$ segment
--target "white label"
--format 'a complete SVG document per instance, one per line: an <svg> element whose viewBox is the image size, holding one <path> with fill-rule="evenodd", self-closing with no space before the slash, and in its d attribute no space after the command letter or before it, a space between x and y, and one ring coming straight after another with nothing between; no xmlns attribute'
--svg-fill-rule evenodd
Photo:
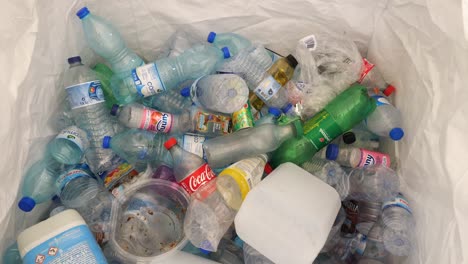
<svg viewBox="0 0 468 264"><path fill-rule="evenodd" d="M309 50L315 50L317 48L316 39L315 35L312 35L305 37L300 40L300 44L301 42L304 46L306 48Z"/></svg>
<svg viewBox="0 0 468 264"><path fill-rule="evenodd" d="M263 168L260 168L260 171L255 171L255 169L257 169L259 164L258 159L260 158L252 158L248 159L245 159L236 163L232 165L232 167L240 170L245 172L244 176L249 186L250 190L258 184L261 180L262 176Z"/></svg>
<svg viewBox="0 0 468 264"><path fill-rule="evenodd" d="M382 210L384 210L390 207L399 207L404 209L410 213L411 214L412 214L412 210L410 207L408 202L405 197L401 194L399 194L393 199L387 202L382 205Z"/></svg>
<svg viewBox="0 0 468 264"><path fill-rule="evenodd" d="M207 139L203 136L197 135L185 134L183 137L183 143L182 145L184 150L188 151L201 157L206 160L206 155L204 152L203 147L203 143Z"/></svg>
<svg viewBox="0 0 468 264"><path fill-rule="evenodd" d="M157 67L155 63L144 65L136 68L132 70L132 77L138 94L145 97L157 94L167 90L166 89L161 80Z"/></svg>
<svg viewBox="0 0 468 264"><path fill-rule="evenodd" d="M84 131L75 126L71 126L71 127L66 128L59 133L56 137L56 139L65 139L70 141L74 143L79 147L81 151L84 151L84 146L83 141L84 139L80 136L82 135L86 135Z"/></svg>
<svg viewBox="0 0 468 264"><path fill-rule="evenodd" d="M261 100L265 102L267 101L277 93L281 87L281 84L280 84L273 78L274 77L270 75L262 81L255 89L255 93Z"/></svg>
<svg viewBox="0 0 468 264"><path fill-rule="evenodd" d="M104 102L105 101L103 92L101 86L101 82L98 80L88 82L74 85L65 88L68 95L69 104L72 109L75 109Z"/></svg>

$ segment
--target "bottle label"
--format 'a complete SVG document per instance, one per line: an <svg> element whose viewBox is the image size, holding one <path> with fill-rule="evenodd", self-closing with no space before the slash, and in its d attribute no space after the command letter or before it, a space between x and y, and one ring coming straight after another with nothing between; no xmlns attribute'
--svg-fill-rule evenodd
<svg viewBox="0 0 468 264"><path fill-rule="evenodd" d="M278 92L281 87L281 84L276 81L273 76L270 75L264 79L257 87L254 91L257 96L264 102L266 102L271 98Z"/></svg>
<svg viewBox="0 0 468 264"><path fill-rule="evenodd" d="M79 134L84 135L84 131L75 126L71 126L61 131L56 137L56 139L65 139L70 141L77 145L80 149L81 151L85 151L84 150L83 138Z"/></svg>
<svg viewBox="0 0 468 264"><path fill-rule="evenodd" d="M138 173L131 164L127 163L119 157L117 155L112 161L112 169L108 171L98 173L99 177L101 178L104 183L104 186L109 190L113 189L118 183L125 179L130 179L138 175Z"/></svg>
<svg viewBox="0 0 468 264"><path fill-rule="evenodd" d="M358 167L362 167L372 165L382 165L388 167L390 167L391 160L389 155L382 153L371 151L364 149L360 149L361 153L361 158Z"/></svg>
<svg viewBox="0 0 468 264"><path fill-rule="evenodd" d="M409 205L409 203L405 197L400 193L393 199L387 202L382 205L382 210L384 210L390 207L399 207L404 209L410 213L411 214L412 214L412 210Z"/></svg>
<svg viewBox="0 0 468 264"><path fill-rule="evenodd" d="M387 105L391 105L389 101L383 96L372 96L376 101L376 105L378 106Z"/></svg>
<svg viewBox="0 0 468 264"><path fill-rule="evenodd" d="M70 86L65 88L67 93L71 109L75 109L92 105L105 102L103 91L101 86L101 82L98 80L88 82Z"/></svg>
<svg viewBox="0 0 468 264"><path fill-rule="evenodd" d="M106 259L92 234L86 225L81 225L72 228L57 235L40 244L29 251L23 258L23 262L26 263L46 264L59 263L83 263L96 264L107 263Z"/></svg>
<svg viewBox="0 0 468 264"><path fill-rule="evenodd" d="M246 103L241 109L233 113L232 115L233 131L237 131L241 129L253 127L254 125L254 119L252 115L251 108L249 103Z"/></svg>
<svg viewBox="0 0 468 264"><path fill-rule="evenodd" d="M141 96L146 97L160 93L166 90L161 80L157 67L155 63L144 65L136 68L132 70L132 76L137 92Z"/></svg>
<svg viewBox="0 0 468 264"><path fill-rule="evenodd" d="M206 139L204 136L188 134L183 135L183 143L182 145L183 149L187 151L197 155L201 157L206 161L207 160L206 155L206 154L203 149L203 143L204 143Z"/></svg>
<svg viewBox="0 0 468 264"><path fill-rule="evenodd" d="M322 148L327 145L337 137L342 134L342 130L330 114L326 110L322 110L311 119L305 123L303 127L304 135L308 138L315 148L316 150L320 150Z"/></svg>
<svg viewBox="0 0 468 264"><path fill-rule="evenodd" d="M363 58L363 69L360 75L358 82L361 83L372 69L373 69L375 65L369 62L367 59Z"/></svg>
<svg viewBox="0 0 468 264"><path fill-rule="evenodd" d="M169 133L172 127L173 121L173 115L168 113L160 112L152 109L144 108L139 128L145 130L163 133Z"/></svg>
<svg viewBox="0 0 468 264"><path fill-rule="evenodd" d="M223 135L228 134L232 131L232 127L231 118L228 116L215 114L204 112L200 110L196 110L194 114L195 124L195 133L207 134L216 135Z"/></svg>
<svg viewBox="0 0 468 264"><path fill-rule="evenodd" d="M298 41L305 47L305 48L311 51L316 50L317 46L316 42L317 43L315 35L310 35L305 37Z"/></svg>
<svg viewBox="0 0 468 264"><path fill-rule="evenodd" d="M89 177L94 178L87 172L81 169L71 169L73 170L69 170L67 173L63 174L57 178L56 183L57 190L58 190L61 192L66 185L71 181L74 179L81 177Z"/></svg>
<svg viewBox="0 0 468 264"><path fill-rule="evenodd" d="M191 194L195 192L201 186L209 182L215 178L216 176L214 172L212 170L208 165L209 164L205 163L181 181L178 183L190 194Z"/></svg>
<svg viewBox="0 0 468 264"><path fill-rule="evenodd" d="M258 158L251 158L249 159L245 159L234 164L219 174L221 175L226 174L234 179L238 185L242 195L242 199L245 199L247 193L261 181L263 174L263 166L256 171L255 169L259 166ZM229 170L233 170L238 173L230 173Z"/></svg>

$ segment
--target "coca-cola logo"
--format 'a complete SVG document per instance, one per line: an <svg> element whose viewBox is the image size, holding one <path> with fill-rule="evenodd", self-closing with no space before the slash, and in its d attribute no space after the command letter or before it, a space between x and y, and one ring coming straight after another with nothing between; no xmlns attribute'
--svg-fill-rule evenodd
<svg viewBox="0 0 468 264"><path fill-rule="evenodd" d="M199 187L207 182L208 182L216 176L209 166L206 163L202 168L198 169L195 173L191 175L189 182L189 187L192 192L195 192ZM201 173L200 169L202 169Z"/></svg>

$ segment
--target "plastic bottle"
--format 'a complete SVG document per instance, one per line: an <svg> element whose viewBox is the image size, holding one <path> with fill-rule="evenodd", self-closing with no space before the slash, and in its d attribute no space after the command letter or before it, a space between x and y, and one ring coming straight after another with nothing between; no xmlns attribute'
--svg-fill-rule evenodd
<svg viewBox="0 0 468 264"><path fill-rule="evenodd" d="M235 216L247 194L252 188L260 182L267 159L267 155L263 154L256 157L242 160L230 166L222 171L216 179L205 185L192 195L193 199L187 211L184 224L185 233L188 237L192 244L206 250L215 251L222 237L233 223Z"/></svg>
<svg viewBox="0 0 468 264"><path fill-rule="evenodd" d="M77 210L86 222L95 236L97 241L101 244L109 239L110 225L110 217L113 197L111 193L106 190L96 179L94 175L88 170L85 163L63 173L57 180L55 184L57 194L64 206Z"/></svg>
<svg viewBox="0 0 468 264"><path fill-rule="evenodd" d="M289 161L297 164L301 164L309 159L317 152L347 130L349 130L362 120L375 109L376 105L374 99L368 97L366 87L357 84L354 84L339 95L333 100L321 111L309 120L304 123L304 136L296 139L291 139L283 143L283 145L275 151L270 163L274 168L285 162Z"/></svg>
<svg viewBox="0 0 468 264"><path fill-rule="evenodd" d="M279 117L280 117L282 113L280 112L282 111L277 108L271 107L269 107L268 112L268 114L262 117L258 120L255 122L255 126L259 126L265 124L277 124L277 121Z"/></svg>
<svg viewBox="0 0 468 264"><path fill-rule="evenodd" d="M128 48L118 30L107 21L100 17L90 13L87 7L83 7L75 14L81 19L84 33L89 46L99 55L109 62L114 72L118 75L131 70L144 64L144 62L138 55Z"/></svg>
<svg viewBox="0 0 468 264"><path fill-rule="evenodd" d="M346 174L339 164L333 161L329 161L324 159L314 157L310 160L305 162L300 166L305 170L309 172L331 186L335 186L341 179L342 177L346 177Z"/></svg>
<svg viewBox="0 0 468 264"><path fill-rule="evenodd" d="M164 93L160 93L143 99L143 104L148 107L164 112L167 112L175 114L180 114L189 109L192 104L190 97L190 89L185 89L178 91L178 89L173 89L168 91Z"/></svg>
<svg viewBox="0 0 468 264"><path fill-rule="evenodd" d="M101 87L103 91L105 99L106 99L105 103L107 108L110 109L113 105L118 103L116 99L113 94L110 84L111 79L114 74L112 70L106 65L102 63L97 63L92 69L95 73L98 78L101 82Z"/></svg>
<svg viewBox="0 0 468 264"><path fill-rule="evenodd" d="M402 128L402 119L400 111L388 102L388 101L384 96L380 95L375 95L377 96L372 96L376 101L377 108L373 113L369 115L365 121L367 128L372 132L380 136L387 137L391 138L393 140L398 141L404 136L404 132Z"/></svg>
<svg viewBox="0 0 468 264"><path fill-rule="evenodd" d="M216 75L207 75L198 79L192 84L190 92L192 100L195 104L210 111L228 114L230 114L242 108L248 99L249 91L247 85L243 79L237 75L233 74L218 74Z"/></svg>
<svg viewBox="0 0 468 264"><path fill-rule="evenodd" d="M367 242L367 238L364 234L357 233L355 237L349 238L342 237L333 249L331 253L333 258L340 263L357 263L364 253L366 246Z"/></svg>
<svg viewBox="0 0 468 264"><path fill-rule="evenodd" d="M173 89L179 84L186 80L195 79L213 72L217 64L230 56L228 48L224 48L221 50L211 46L201 45L197 45L185 51L177 57L163 58L151 63L136 68L121 78L112 78L111 85L114 94L121 104L129 103L135 100L139 97L145 97L153 95Z"/></svg>
<svg viewBox="0 0 468 264"><path fill-rule="evenodd" d="M231 54L233 56L237 55L240 51L253 45L252 44L249 39L247 39L237 34L233 33L220 33L210 32L207 38L207 41L217 47L217 48L228 47Z"/></svg>
<svg viewBox="0 0 468 264"><path fill-rule="evenodd" d="M93 172L99 172L106 171L111 165L111 161L114 156L111 150L102 149L101 144L102 136L107 135L113 135L113 126L104 103L105 102L100 82L92 71L81 63L81 58L78 56L67 59L70 66L65 75L64 85L67 93L69 102L71 107L74 120L77 126L87 132L89 143L89 149L85 154L87 161Z"/></svg>
<svg viewBox="0 0 468 264"><path fill-rule="evenodd" d="M255 249L246 243L245 242L243 246L244 260L245 264L274 264L273 262L264 256L259 252Z"/></svg>
<svg viewBox="0 0 468 264"><path fill-rule="evenodd" d="M75 126L71 126L62 130L47 146L47 150L50 156L51 156L61 163L71 165L80 163L84 154L88 147L89 143L87 137L86 132L79 128Z"/></svg>
<svg viewBox="0 0 468 264"><path fill-rule="evenodd" d="M378 149L380 144L378 138L379 137L373 136L370 132L366 132L359 130L354 130L346 132L342 135L342 139L340 143L340 146L348 146L366 149L372 150L376 150Z"/></svg>
<svg viewBox="0 0 468 264"><path fill-rule="evenodd" d="M383 261L388 254L389 253L385 250L384 243L383 233L385 228L382 226L381 221L377 221L372 227L369 232L367 236L367 239L366 248L364 252L363 257Z"/></svg>
<svg viewBox="0 0 468 264"><path fill-rule="evenodd" d="M413 219L412 210L406 198L399 192L398 195L396 195L382 204L382 221L385 226L395 230L409 230L413 228L415 224Z"/></svg>
<svg viewBox="0 0 468 264"><path fill-rule="evenodd" d="M3 254L2 261L2 263L7 264L23 264L20 253L18 247L17 243L14 243L6 249L5 250Z"/></svg>
<svg viewBox="0 0 468 264"><path fill-rule="evenodd" d="M237 131L229 135L210 139L204 142L203 147L207 157L208 163L215 168L219 168L245 158L252 157L262 154L271 152L280 146L285 140L302 134L302 127L300 121L297 120L292 123L283 126L271 124L266 124L249 129Z"/></svg>
<svg viewBox="0 0 468 264"><path fill-rule="evenodd" d="M54 185L56 180L65 169L64 165L49 157L45 157L44 159L33 164L26 172L23 178L23 182L21 188L21 193L22 197L17 206L24 212L30 212L36 205L50 200L55 194L55 189Z"/></svg>
<svg viewBox="0 0 468 264"><path fill-rule="evenodd" d="M194 193L195 191L203 185L214 179L216 176L213 172L210 167L203 159L196 155L192 153L186 151L179 146L176 138L171 138L164 143L165 148L169 150L173 159L174 163L174 174L178 183L190 194Z"/></svg>
<svg viewBox="0 0 468 264"><path fill-rule="evenodd" d="M362 167L372 165L382 165L388 167L391 165L391 160L389 155L360 148L350 147L341 147L336 144L329 144L326 151L326 158L329 160L334 160L338 163L343 166L354 168L358 167Z"/></svg>
<svg viewBox="0 0 468 264"><path fill-rule="evenodd" d="M378 165L374 165L361 168L357 168L352 170L347 177L343 177L337 184L335 188L340 195L341 199L350 199L358 201L375 202L381 202L389 200L397 194L399 189L399 178L393 170L384 166Z"/></svg>
<svg viewBox="0 0 468 264"><path fill-rule="evenodd" d="M260 45L257 45L246 48L242 50L235 56L227 60L225 60L217 67L216 71L219 73L234 73L239 75L245 80L249 87L251 89L255 88L255 84L261 81L264 74L271 66L273 64L272 57L264 47Z"/></svg>

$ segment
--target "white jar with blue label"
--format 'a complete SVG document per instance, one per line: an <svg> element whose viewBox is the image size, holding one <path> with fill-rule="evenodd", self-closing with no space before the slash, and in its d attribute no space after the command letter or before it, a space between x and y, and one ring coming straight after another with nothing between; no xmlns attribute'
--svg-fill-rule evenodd
<svg viewBox="0 0 468 264"><path fill-rule="evenodd" d="M83 219L77 211L73 210L66 210L25 230L18 236L17 240L18 246L23 263L38 263L42 264L53 263L94 264L108 263L91 232Z"/></svg>

